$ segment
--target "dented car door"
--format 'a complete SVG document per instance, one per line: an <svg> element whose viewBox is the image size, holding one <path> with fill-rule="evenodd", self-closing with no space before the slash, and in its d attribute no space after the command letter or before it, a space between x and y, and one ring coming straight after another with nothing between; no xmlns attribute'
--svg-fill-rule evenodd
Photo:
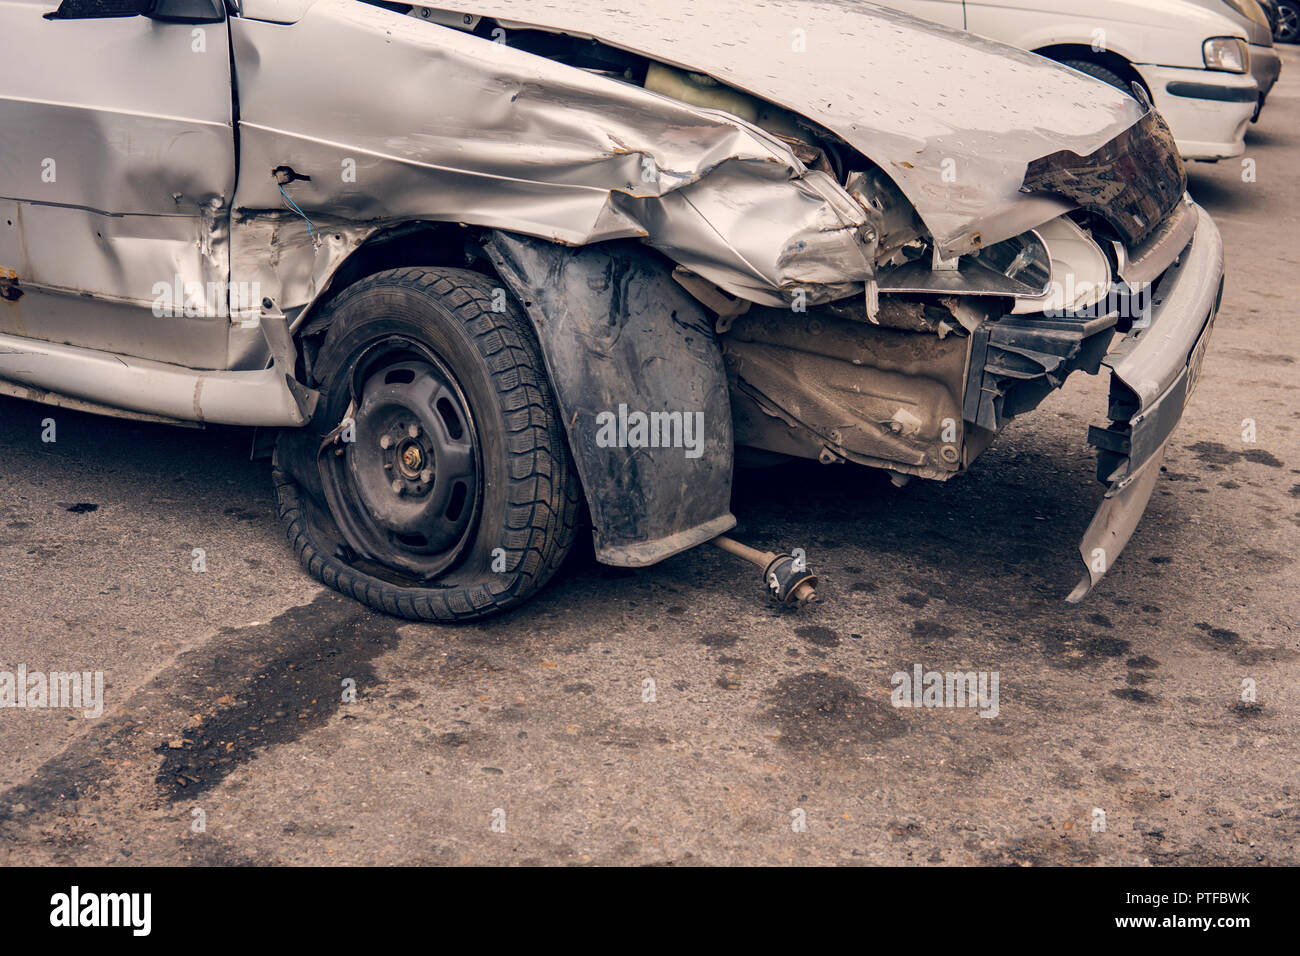
<svg viewBox="0 0 1300 956"><path fill-rule="evenodd" d="M0 36L5 37L0 67L0 271L8 300L0 303L0 332L198 368L225 368L227 352L228 212L235 176L229 44L223 6L211 0L208 23L169 22L132 13L132 4L6 0L0 3Z"/></svg>

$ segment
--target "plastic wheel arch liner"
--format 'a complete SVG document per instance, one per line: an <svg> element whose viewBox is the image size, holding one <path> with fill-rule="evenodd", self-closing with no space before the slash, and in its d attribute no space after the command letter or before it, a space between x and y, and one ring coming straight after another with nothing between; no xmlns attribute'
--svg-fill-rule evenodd
<svg viewBox="0 0 1300 956"><path fill-rule="evenodd" d="M733 459L732 421L727 378L709 313L672 278L671 271L656 254L631 241L614 241L573 251L538 239L496 232L487 247L497 270L529 314L535 327L591 513L597 558L606 565L646 566L718 536L736 524L729 510Z"/></svg>

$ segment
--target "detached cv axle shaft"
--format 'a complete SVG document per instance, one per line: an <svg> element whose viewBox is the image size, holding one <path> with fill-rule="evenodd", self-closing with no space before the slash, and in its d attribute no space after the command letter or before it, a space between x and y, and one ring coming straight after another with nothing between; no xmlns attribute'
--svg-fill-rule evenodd
<svg viewBox="0 0 1300 956"><path fill-rule="evenodd" d="M792 555L787 553L760 552L725 536L719 536L711 542L726 552L742 558L763 569L763 579L766 587L783 605L801 605L813 600L818 579Z"/></svg>

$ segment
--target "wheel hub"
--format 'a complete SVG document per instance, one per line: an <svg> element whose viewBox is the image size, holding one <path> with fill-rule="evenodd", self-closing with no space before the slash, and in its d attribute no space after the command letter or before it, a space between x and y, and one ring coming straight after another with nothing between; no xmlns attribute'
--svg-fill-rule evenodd
<svg viewBox="0 0 1300 956"><path fill-rule="evenodd" d="M409 479L418 478L426 460L426 452L416 442L408 442L403 445L398 457L403 475Z"/></svg>
<svg viewBox="0 0 1300 956"><path fill-rule="evenodd" d="M340 505L347 512L338 524L355 551L380 563L428 578L437 575L455 563L472 536L481 484L477 443L469 407L453 375L435 356L411 342L409 348L395 349L366 363L355 417L355 441L344 444L342 460L330 464L338 470Z"/></svg>

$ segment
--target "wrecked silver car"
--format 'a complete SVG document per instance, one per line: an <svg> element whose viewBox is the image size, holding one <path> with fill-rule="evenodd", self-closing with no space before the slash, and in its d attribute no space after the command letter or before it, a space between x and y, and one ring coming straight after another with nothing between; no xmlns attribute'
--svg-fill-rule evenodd
<svg viewBox="0 0 1300 956"><path fill-rule="evenodd" d="M547 581L574 541L585 501L600 562L643 567L710 540L757 562L780 600L808 600L816 581L797 559L754 552L726 538L736 448L885 469L897 476L945 480L963 472L1011 418L1034 407L1073 371L1110 369L1109 421L1091 429L1106 497L1081 542L1080 600L1115 560L1147 504L1170 435L1195 384L1222 286L1222 244L1213 221L1187 197L1184 168L1161 116L1107 85L1029 54L861 2L772 0L762 5L667 0L615 10L588 0L482 0L458 10L352 0L6 0L0 13L0 392L63 406L150 420L258 426L258 446L272 453L277 507L301 562L324 583L386 612L436 621L472 618L522 602Z"/></svg>

